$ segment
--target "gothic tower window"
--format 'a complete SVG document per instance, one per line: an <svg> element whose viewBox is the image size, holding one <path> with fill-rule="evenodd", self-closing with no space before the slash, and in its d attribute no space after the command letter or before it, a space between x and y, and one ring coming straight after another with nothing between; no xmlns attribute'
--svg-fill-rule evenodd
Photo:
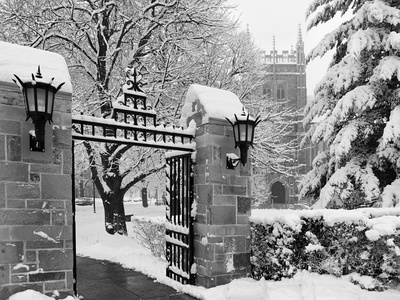
<svg viewBox="0 0 400 300"><path fill-rule="evenodd" d="M285 98L285 94L284 87L282 84L279 84L277 88L277 99L280 100L281 100Z"/></svg>
<svg viewBox="0 0 400 300"><path fill-rule="evenodd" d="M269 97L271 96L271 88L268 86L264 86L263 89L263 95L267 95L265 96Z"/></svg>

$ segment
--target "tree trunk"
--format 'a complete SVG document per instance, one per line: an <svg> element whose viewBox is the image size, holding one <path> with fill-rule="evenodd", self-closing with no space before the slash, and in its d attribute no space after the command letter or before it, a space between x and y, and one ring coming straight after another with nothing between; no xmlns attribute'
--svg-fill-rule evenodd
<svg viewBox="0 0 400 300"><path fill-rule="evenodd" d="M109 192L105 194L105 198L102 198L103 202L105 217L105 227L107 232L112 235L116 233L127 235L127 229L125 219L125 213L123 200L124 194L122 193L115 193Z"/></svg>

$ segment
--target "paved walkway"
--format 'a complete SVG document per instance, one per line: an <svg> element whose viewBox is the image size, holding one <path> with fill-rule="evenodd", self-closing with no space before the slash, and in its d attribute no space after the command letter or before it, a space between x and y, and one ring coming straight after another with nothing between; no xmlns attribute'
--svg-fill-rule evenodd
<svg viewBox="0 0 400 300"><path fill-rule="evenodd" d="M168 286L156 282L152 279L143 274L130 269L124 269L121 265L107 261L97 260L90 258L77 256L77 287L78 295L84 296L84 300L137 300L141 299L158 300L170 299L175 300L190 300L197 299L188 295L180 293Z"/></svg>

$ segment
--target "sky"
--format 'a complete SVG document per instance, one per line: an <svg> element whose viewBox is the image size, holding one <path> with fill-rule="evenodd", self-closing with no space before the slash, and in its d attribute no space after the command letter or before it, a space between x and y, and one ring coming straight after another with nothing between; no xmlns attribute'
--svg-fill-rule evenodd
<svg viewBox="0 0 400 300"><path fill-rule="evenodd" d="M250 31L257 45L268 53L272 50L272 46L273 36L275 35L276 50L280 52L284 50L290 50L292 45L295 46L297 39L299 24L301 27L305 48L306 55L311 51L326 34L336 28L341 22L340 18L314 28L307 32L306 28L309 21L305 20L306 11L312 0L228 0L228 4L238 5L236 14L239 18L244 28L248 25ZM331 52L321 59L317 59L311 62L307 67L307 94L312 95L315 86L325 74L333 52Z"/></svg>

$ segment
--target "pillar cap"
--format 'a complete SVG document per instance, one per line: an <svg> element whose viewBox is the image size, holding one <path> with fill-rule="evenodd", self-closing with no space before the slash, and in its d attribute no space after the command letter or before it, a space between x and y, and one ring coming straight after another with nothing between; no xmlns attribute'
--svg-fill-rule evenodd
<svg viewBox="0 0 400 300"><path fill-rule="evenodd" d="M243 105L237 96L233 93L229 91L196 84L191 84L187 92L185 103L182 109L180 124L184 127L188 126L191 119L196 119L197 125L208 123L210 119L217 120L215 119L225 120L226 117L230 118L235 114L240 115L243 109ZM193 117L197 114L197 118Z"/></svg>

